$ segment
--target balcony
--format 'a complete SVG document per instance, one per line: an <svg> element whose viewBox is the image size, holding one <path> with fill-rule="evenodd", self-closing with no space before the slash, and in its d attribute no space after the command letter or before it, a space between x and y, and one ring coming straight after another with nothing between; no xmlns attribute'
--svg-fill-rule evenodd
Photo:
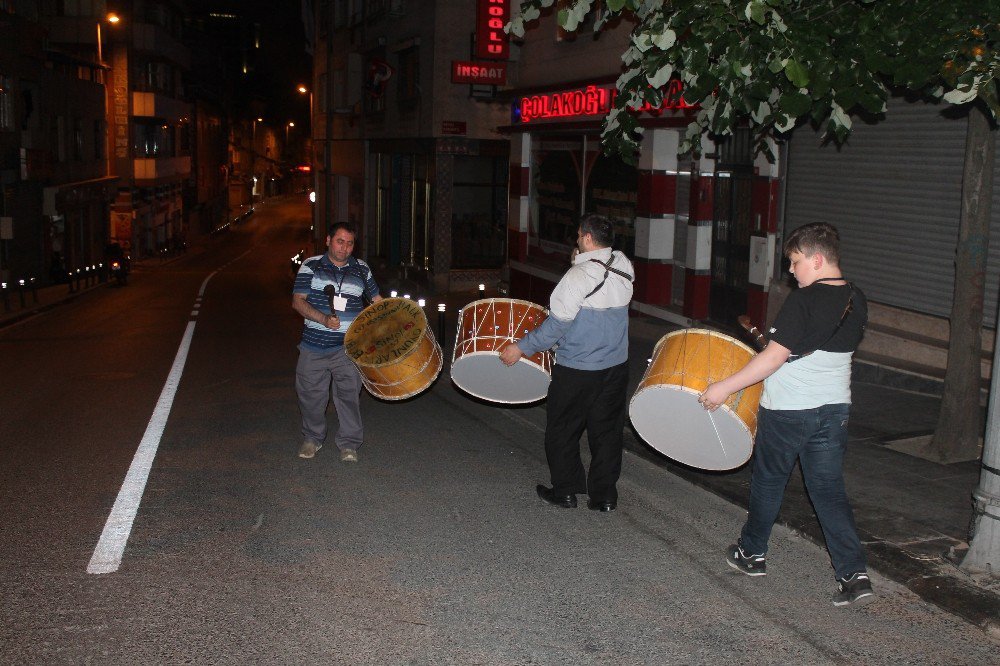
<svg viewBox="0 0 1000 666"><path fill-rule="evenodd" d="M166 158L143 158L133 160L133 173L137 186L148 186L189 177L191 170L191 156L186 156Z"/></svg>
<svg viewBox="0 0 1000 666"><path fill-rule="evenodd" d="M190 50L163 28L157 25L144 23L135 23L132 28L133 40L133 45L136 50L157 55L159 57L170 60L185 70L189 70L191 65Z"/></svg>

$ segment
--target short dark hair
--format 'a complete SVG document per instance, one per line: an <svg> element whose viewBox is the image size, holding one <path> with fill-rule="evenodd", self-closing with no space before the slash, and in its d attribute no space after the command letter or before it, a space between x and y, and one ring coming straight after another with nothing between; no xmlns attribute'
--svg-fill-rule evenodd
<svg viewBox="0 0 1000 666"><path fill-rule="evenodd" d="M350 233L356 238L358 233L356 227L353 223L347 222L338 222L331 225L327 235L332 238L338 230L344 230Z"/></svg>
<svg viewBox="0 0 1000 666"><path fill-rule="evenodd" d="M615 239L614 225L611 219L603 215L593 213L589 213L582 216L579 223L579 230L581 234L591 234L595 244L600 247L611 247Z"/></svg>
<svg viewBox="0 0 1000 666"><path fill-rule="evenodd" d="M785 256L789 256L793 252L800 252L807 257L818 253L822 255L832 264L839 265L840 261L840 236L838 231L833 225L826 223L810 223L795 229L786 240L783 248Z"/></svg>

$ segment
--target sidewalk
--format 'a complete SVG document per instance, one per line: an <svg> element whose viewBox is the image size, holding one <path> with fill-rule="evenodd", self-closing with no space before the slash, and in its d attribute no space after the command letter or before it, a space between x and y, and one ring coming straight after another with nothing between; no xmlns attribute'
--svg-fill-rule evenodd
<svg viewBox="0 0 1000 666"><path fill-rule="evenodd" d="M892 449L900 441L934 432L940 408L940 398L854 379L852 386L853 401L850 425L850 442L845 464L845 478L871 568L905 586L924 599L1000 637L1000 578L969 575L957 566L965 552L972 513L971 493L979 483L980 463L976 461L943 465ZM751 465L730 472L710 472L688 467L674 461L647 445L629 425L625 433L625 446L630 451L746 509L748 502ZM630 319L630 397L634 394L656 342L664 335L680 327L655 318L639 315ZM789 483L778 521L822 546L825 541L803 485L800 472L794 472ZM445 354L449 359L459 309L480 296L474 292L449 295L439 301L447 303L447 343ZM437 328L432 307L427 307L432 327ZM734 541L741 526L731 525ZM855 375L873 376L856 370Z"/></svg>
<svg viewBox="0 0 1000 666"><path fill-rule="evenodd" d="M861 537L872 569L902 584L926 600L994 634L1000 636L1000 578L970 575L957 568L966 549L972 510L971 495L980 478L979 461L943 465L892 449L898 441L933 433L940 409L940 398L855 380L852 385L852 412L849 426L850 442L845 463L845 478ZM646 445L631 428L626 430L626 448L746 509L748 501L751 464L730 472L708 472L678 464ZM823 535L805 491L800 472L793 472L778 521L823 546ZM641 379L656 340L678 327L647 317L632 317L630 329L631 392ZM741 525L732 525L734 541Z"/></svg>
<svg viewBox="0 0 1000 666"><path fill-rule="evenodd" d="M851 438L844 471L861 537L867 548L870 568L902 584L926 600L996 635L1000 635L1000 579L968 575L957 567L964 551L972 514L971 494L979 481L979 462L942 465L892 449L896 441L933 432L940 407L940 398L855 380L850 428ZM749 493L750 464L730 472L709 472L682 466L651 448L628 426L625 448L745 509ZM656 340L679 327L647 316L634 316L630 323L631 354L630 397L641 378ZM824 540L798 473L794 473L788 487L778 521L822 546ZM13 299L11 312L0 311L0 329L50 309L108 284L96 283L70 294L67 284L37 289L38 302L27 292L25 309ZM458 310L479 296L474 292L435 297L428 294L427 312L432 328L437 329L436 302L447 303L445 356L450 360ZM731 525L734 540L740 525ZM155 260L141 270L161 265Z"/></svg>

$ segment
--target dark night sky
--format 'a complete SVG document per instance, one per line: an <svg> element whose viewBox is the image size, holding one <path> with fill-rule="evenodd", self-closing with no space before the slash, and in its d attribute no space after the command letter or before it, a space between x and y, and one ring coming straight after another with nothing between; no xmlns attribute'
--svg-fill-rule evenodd
<svg viewBox="0 0 1000 666"><path fill-rule="evenodd" d="M305 39L302 18L301 0L200 0L196 7L201 11L224 11L246 16L260 24L261 43L260 56L254 73L246 83L258 97L265 102L264 112L269 123L282 124L288 120L294 120L297 125L308 123L308 98L297 92L296 88L301 84L311 87L312 58L305 51Z"/></svg>

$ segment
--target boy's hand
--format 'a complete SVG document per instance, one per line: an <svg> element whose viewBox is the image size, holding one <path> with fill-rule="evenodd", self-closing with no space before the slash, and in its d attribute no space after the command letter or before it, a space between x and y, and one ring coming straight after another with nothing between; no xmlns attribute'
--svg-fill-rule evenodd
<svg viewBox="0 0 1000 666"><path fill-rule="evenodd" d="M714 383L709 385L703 393L698 397L698 402L702 404L705 409L709 411L714 411L729 398L730 393L726 392L720 383Z"/></svg>

